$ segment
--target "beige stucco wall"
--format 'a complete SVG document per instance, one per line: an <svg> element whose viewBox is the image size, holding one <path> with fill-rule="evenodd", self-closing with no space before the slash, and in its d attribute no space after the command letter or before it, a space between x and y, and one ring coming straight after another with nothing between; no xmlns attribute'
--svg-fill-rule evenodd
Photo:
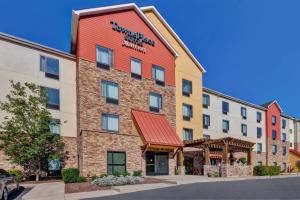
<svg viewBox="0 0 300 200"><path fill-rule="evenodd" d="M202 72L198 66L194 62L183 47L180 44L172 34L159 19L156 15L152 10L143 11L147 17L154 25L164 37L172 46L176 51L180 55L175 59L175 63L176 71L175 69L176 87L176 131L181 138L183 137L182 133L184 128L193 129L193 139L197 139L202 138L203 134L202 125ZM184 121L182 114L182 105L184 102L193 106L193 118L189 121ZM189 98L182 95L182 79L192 81L192 94Z"/></svg>
<svg viewBox="0 0 300 200"><path fill-rule="evenodd" d="M289 163L291 167L292 172L298 172L298 168L296 166L296 162L300 160L300 156L297 155L291 152L290 151L288 158Z"/></svg>
<svg viewBox="0 0 300 200"><path fill-rule="evenodd" d="M216 95L211 93L204 92L204 94L208 94L210 97L210 106L203 109L203 113L210 116L210 125L208 129L204 129L204 134L209 135L213 139L225 137L232 137L256 143L253 148L255 152L257 149L257 143L262 143L262 152L266 152L266 139L265 116L265 111L261 110L239 103ZM229 103L229 112L227 115L222 113L222 101L225 101ZM222 124L223 120L228 120L230 125L229 124L229 129L228 133L223 133ZM243 136L241 130L241 124L247 124L247 136ZM247 110L247 119L243 119L241 115L241 107L245 107ZM257 122L256 115L258 111L262 113L262 119L260 123ZM262 138L257 138L257 127L262 128Z"/></svg>
<svg viewBox="0 0 300 200"><path fill-rule="evenodd" d="M61 136L76 137L77 134L76 125L76 68L75 61L61 57L49 54L44 51L43 52L36 49L30 48L6 41L0 39L0 101L4 101L7 93L11 90L9 80L12 80L22 82L32 82L39 85L59 89L60 91L60 110L49 110L54 118L60 119L61 123ZM59 65L60 76L59 80L51 79L45 77L44 73L40 71L40 55L43 55L59 59ZM0 111L0 123L6 114Z"/></svg>

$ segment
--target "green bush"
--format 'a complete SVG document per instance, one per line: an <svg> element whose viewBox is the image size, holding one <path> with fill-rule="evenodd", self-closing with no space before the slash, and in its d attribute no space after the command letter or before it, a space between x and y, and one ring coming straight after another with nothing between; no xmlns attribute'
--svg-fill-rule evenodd
<svg viewBox="0 0 300 200"><path fill-rule="evenodd" d="M131 174L127 171L125 171L121 174L124 176L130 176Z"/></svg>
<svg viewBox="0 0 300 200"><path fill-rule="evenodd" d="M279 175L280 173L280 166L255 166L253 170L254 170L254 175L259 176L272 176Z"/></svg>
<svg viewBox="0 0 300 200"><path fill-rule="evenodd" d="M92 181L96 180L98 177L99 176L93 175L91 178Z"/></svg>
<svg viewBox="0 0 300 200"><path fill-rule="evenodd" d="M100 178L106 177L108 175L106 174L102 174L101 173Z"/></svg>
<svg viewBox="0 0 300 200"><path fill-rule="evenodd" d="M9 170L8 171L8 172L10 175L14 175L16 177L16 181L19 182L21 182L23 179L23 171L16 169L11 169Z"/></svg>
<svg viewBox="0 0 300 200"><path fill-rule="evenodd" d="M239 157L239 161L244 165L247 163L247 159L245 157L241 157L240 159Z"/></svg>
<svg viewBox="0 0 300 200"><path fill-rule="evenodd" d="M133 171L133 176L137 176L141 177L142 175L142 170L136 170L138 171Z"/></svg>
<svg viewBox="0 0 300 200"><path fill-rule="evenodd" d="M121 175L122 174L118 171L115 171L113 174L113 176L120 177Z"/></svg>
<svg viewBox="0 0 300 200"><path fill-rule="evenodd" d="M80 183L85 182L87 181L85 177L80 176L78 177L76 182Z"/></svg>
<svg viewBox="0 0 300 200"><path fill-rule="evenodd" d="M64 182L67 183L74 183L78 181L79 176L80 172L79 174L79 169L75 168L65 168L67 169L63 169L62 172L62 177Z"/></svg>

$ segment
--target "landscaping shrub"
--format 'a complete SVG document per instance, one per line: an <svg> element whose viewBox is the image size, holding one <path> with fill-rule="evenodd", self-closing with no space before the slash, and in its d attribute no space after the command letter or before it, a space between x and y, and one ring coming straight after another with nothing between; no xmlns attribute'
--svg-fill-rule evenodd
<svg viewBox="0 0 300 200"><path fill-rule="evenodd" d="M92 181L98 178L99 177L95 175L94 174L91 178Z"/></svg>
<svg viewBox="0 0 300 200"><path fill-rule="evenodd" d="M106 177L108 175L106 174L102 174L101 173L100 178Z"/></svg>
<svg viewBox="0 0 300 200"><path fill-rule="evenodd" d="M122 174L118 171L115 171L113 174L113 176L120 177L121 175Z"/></svg>
<svg viewBox="0 0 300 200"><path fill-rule="evenodd" d="M121 174L124 176L130 176L131 174L127 171L125 171Z"/></svg>
<svg viewBox="0 0 300 200"><path fill-rule="evenodd" d="M23 171L16 169L11 169L9 170L8 171L8 172L10 175L14 175L16 177L16 181L19 182L21 182L23 179Z"/></svg>
<svg viewBox="0 0 300 200"><path fill-rule="evenodd" d="M80 176L78 177L76 182L80 183L85 182L87 181L85 177Z"/></svg>
<svg viewBox="0 0 300 200"><path fill-rule="evenodd" d="M239 157L239 161L244 165L247 163L247 159L245 157L241 157L240 159Z"/></svg>
<svg viewBox="0 0 300 200"><path fill-rule="evenodd" d="M138 171L133 171L133 176L136 176L141 177L142 175L142 170L136 170Z"/></svg>
<svg viewBox="0 0 300 200"><path fill-rule="evenodd" d="M78 182L79 178L79 169L75 168L65 168L67 169L63 169L62 172L62 177L64 182L67 183L73 183Z"/></svg>
<svg viewBox="0 0 300 200"><path fill-rule="evenodd" d="M254 175L259 176L272 176L279 175L280 173L280 166L255 166L254 169Z"/></svg>
<svg viewBox="0 0 300 200"><path fill-rule="evenodd" d="M92 180L92 184L94 184L100 186L114 186L123 185L134 184L138 184L142 182L144 180L140 177L136 176L122 176L124 175L117 176L109 175L102 178L99 178L93 181Z"/></svg>

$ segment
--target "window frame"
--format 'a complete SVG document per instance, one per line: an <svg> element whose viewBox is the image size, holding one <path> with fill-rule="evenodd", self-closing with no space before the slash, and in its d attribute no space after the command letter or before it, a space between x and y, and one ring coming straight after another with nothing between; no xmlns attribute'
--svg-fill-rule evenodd
<svg viewBox="0 0 300 200"><path fill-rule="evenodd" d="M204 114L203 115L203 128L208 129L210 125L210 115ZM205 122L205 118L208 118L208 123L206 126Z"/></svg>
<svg viewBox="0 0 300 200"><path fill-rule="evenodd" d="M56 88L46 87L48 86L42 86L41 89L43 93L45 91L46 92L46 96L47 100L46 107L47 109L60 110L60 90ZM57 91L58 93L58 104L53 104L49 103L48 92L49 88L51 90Z"/></svg>
<svg viewBox="0 0 300 200"><path fill-rule="evenodd" d="M118 83L102 79L100 82L101 84L100 89L101 87L100 91L101 89L100 95L106 99L106 103L114 104L118 105L119 103L120 96L120 92L119 88L120 88ZM113 85L117 86L118 92L118 99L111 98L106 95L108 94L104 95L103 92L104 94L103 88L103 84L106 84L106 94L107 92L108 87L107 83Z"/></svg>
<svg viewBox="0 0 300 200"><path fill-rule="evenodd" d="M202 107L204 108L208 108L210 105L210 95L206 94L204 94L202 95L202 99L203 103L202 101ZM208 104L206 106L205 102L205 98L209 99L208 100Z"/></svg>
<svg viewBox="0 0 300 200"><path fill-rule="evenodd" d="M102 113L101 116L101 130L106 132L117 133L120 131L120 116L116 114ZM118 119L118 130L112 130L108 129L108 120L107 121L107 129L104 128L103 125L104 122L102 121L104 121L103 118L105 115L107 118L108 119L108 117L117 117Z"/></svg>
<svg viewBox="0 0 300 200"><path fill-rule="evenodd" d="M261 139L262 135L262 128L261 127L257 127L257 138L260 139ZM259 130L260 130L261 131L259 131ZM259 133L260 132L260 135Z"/></svg>
<svg viewBox="0 0 300 200"><path fill-rule="evenodd" d="M257 143L257 154L261 154L262 152L262 143ZM260 146L260 150L258 150L258 146Z"/></svg>
<svg viewBox="0 0 300 200"><path fill-rule="evenodd" d="M54 80L59 80L60 76L60 62L58 58L56 58L44 55L40 55L40 71L44 72L45 73L45 77L47 78L56 79ZM52 73L47 70L47 60L50 59L57 60L58 64L58 73L56 74ZM42 60L45 59L44 61ZM44 65L46 66L43 66Z"/></svg>
<svg viewBox="0 0 300 200"><path fill-rule="evenodd" d="M276 140L277 136L277 131L276 130L272 130L272 140ZM275 138L274 136L275 134Z"/></svg>
<svg viewBox="0 0 300 200"><path fill-rule="evenodd" d="M152 66L152 79L155 81L156 85L165 86L165 79L166 77L165 72L165 68L162 67L154 64ZM159 80L157 80L156 75L156 70L160 70L163 71L164 79L163 81Z"/></svg>
<svg viewBox="0 0 300 200"><path fill-rule="evenodd" d="M223 118L222 123L223 134L224 133L228 133L230 129L230 124L229 120L224 120ZM227 125L227 128L226 126L227 129L224 129L224 123L228 124Z"/></svg>
<svg viewBox="0 0 300 200"><path fill-rule="evenodd" d="M282 141L282 142L286 142L287 140L287 134L284 132L282 132L282 139L281 137Z"/></svg>
<svg viewBox="0 0 300 200"><path fill-rule="evenodd" d="M241 131L242 135L246 137L247 135L247 124L241 124ZM245 131L245 132L244 133L244 131Z"/></svg>
<svg viewBox="0 0 300 200"><path fill-rule="evenodd" d="M142 72L143 69L142 64L142 60L134 57L131 57L130 60L130 69L131 67L130 71L131 73L131 78L137 79L140 80L142 79L142 74L143 70ZM140 68L141 74L139 74L132 72L132 60L137 61L140 63Z"/></svg>
<svg viewBox="0 0 300 200"><path fill-rule="evenodd" d="M105 47L101 45L96 45L96 67L101 69L110 70L111 66L112 68L114 64L114 53L113 49L111 49L107 47ZM100 59L100 61L98 61L97 57L98 59L98 48L100 49L104 49L108 51L108 56L110 57L109 64L102 63Z"/></svg>
<svg viewBox="0 0 300 200"><path fill-rule="evenodd" d="M282 146L282 156L286 156L287 154L287 150L286 146Z"/></svg>
<svg viewBox="0 0 300 200"><path fill-rule="evenodd" d="M109 172L109 166L112 166L112 174L116 173L114 171L114 166L125 166L125 168L124 172L126 172L127 168L127 155L126 151L107 151L107 174L112 175ZM122 154L126 155L124 157L125 161L124 159L124 164L113 164L113 159L114 161L113 156L115 154ZM108 162L109 158L109 154L111 153L112 155L112 164L111 164ZM123 172L118 172L121 173Z"/></svg>
<svg viewBox="0 0 300 200"><path fill-rule="evenodd" d="M247 108L245 107L241 107L241 115L243 119L247 119Z"/></svg>
<svg viewBox="0 0 300 200"><path fill-rule="evenodd" d="M193 106L190 104L183 103L182 106L182 112L183 120L188 121L190 121L191 118L193 118ZM184 107L189 107L190 109L190 116L185 116L183 110L184 112Z"/></svg>
<svg viewBox="0 0 300 200"><path fill-rule="evenodd" d="M160 111L163 107L163 98L161 94L154 92L149 92L148 98L149 100L148 99L149 103L149 110L152 112L160 112ZM159 102L159 97L161 102L160 104L158 101L158 107L155 107L151 106L150 97L151 96L156 96L158 99Z"/></svg>
<svg viewBox="0 0 300 200"><path fill-rule="evenodd" d="M271 119L272 125L276 125L277 121L277 117L274 115L273 114Z"/></svg>
<svg viewBox="0 0 300 200"><path fill-rule="evenodd" d="M274 144L272 146L272 154L275 155L277 154L277 146L278 145ZM273 151L273 147L274 147L275 151Z"/></svg>
<svg viewBox="0 0 300 200"><path fill-rule="evenodd" d="M183 141L188 141L193 140L193 129L187 128L183 128L183 137ZM184 131L187 131L191 133L191 139L190 140L186 140L184 137L185 136Z"/></svg>
<svg viewBox="0 0 300 200"><path fill-rule="evenodd" d="M192 81L186 79L182 79L182 95L187 97L191 97L189 96L191 95L193 91L192 87L193 87ZM184 87L185 83L190 84L190 91L186 92L184 89Z"/></svg>
<svg viewBox="0 0 300 200"><path fill-rule="evenodd" d="M56 118L51 118L51 123L50 122L49 126L50 131L52 134L61 135L61 120ZM57 121L55 123L56 127L58 124L59 133L55 133L51 131L51 127L50 126L54 124L51 124L53 121Z"/></svg>
<svg viewBox="0 0 300 200"><path fill-rule="evenodd" d="M256 119L257 123L260 123L262 120L262 113L258 111L256 113Z"/></svg>
<svg viewBox="0 0 300 200"><path fill-rule="evenodd" d="M286 129L286 120L284 119L282 119L282 129Z"/></svg>
<svg viewBox="0 0 300 200"><path fill-rule="evenodd" d="M229 113L229 102L223 101L222 102L222 113L226 115ZM226 108L225 105L227 105L227 110L224 108Z"/></svg>

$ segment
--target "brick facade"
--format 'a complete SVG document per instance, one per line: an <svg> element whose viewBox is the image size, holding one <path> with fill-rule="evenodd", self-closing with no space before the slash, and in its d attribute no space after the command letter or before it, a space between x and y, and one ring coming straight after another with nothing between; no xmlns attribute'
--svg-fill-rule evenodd
<svg viewBox="0 0 300 200"><path fill-rule="evenodd" d="M284 163L288 164L289 144L289 142L284 142L280 140L273 140L270 138L268 138L267 141L267 162L269 166L275 165L274 164L274 162L276 162L278 166L283 166L283 162ZM272 146L273 144L277 145L277 153L274 155L272 152ZM284 157L282 151L283 153L282 147L285 146L286 148L286 154Z"/></svg>
<svg viewBox="0 0 300 200"><path fill-rule="evenodd" d="M78 142L79 154L79 165L83 176L90 176L97 174L106 173L107 159L106 160L107 151L122 151L126 152L127 166L127 171L140 170L142 167L142 162L141 149L142 143L132 119L131 109L135 109L149 111L149 92L155 92L162 95L163 103L160 113L165 114L171 126L175 129L176 125L175 96L175 87L171 86L157 86L153 80L142 78L141 80L133 79L130 74L113 68L106 70L97 68L95 63L82 59L78 59L78 72L77 76L78 82L78 108L79 138ZM108 80L119 84L119 101L118 105L106 103L106 99L101 96L101 80ZM101 130L101 113L107 113L119 115L119 129L118 133L111 133ZM170 174L174 172L176 162L169 159Z"/></svg>
<svg viewBox="0 0 300 200"><path fill-rule="evenodd" d="M64 150L62 154L63 154L62 165L65 168L70 168L68 167L77 168L78 166L78 157L77 142L77 138L75 137L62 137L64 144Z"/></svg>

